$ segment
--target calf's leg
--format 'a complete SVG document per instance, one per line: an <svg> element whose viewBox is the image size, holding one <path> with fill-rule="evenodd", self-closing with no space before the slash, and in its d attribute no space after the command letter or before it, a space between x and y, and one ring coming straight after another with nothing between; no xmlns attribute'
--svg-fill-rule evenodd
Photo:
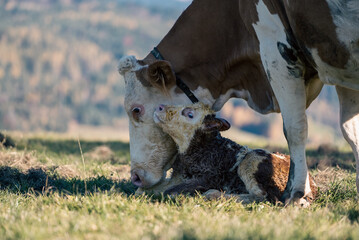
<svg viewBox="0 0 359 240"><path fill-rule="evenodd" d="M356 183L358 194L359 192L359 91L357 91L337 86L336 85L336 90L338 95L340 106L340 118L341 130L345 139L350 145L352 149L354 156L356 160Z"/></svg>

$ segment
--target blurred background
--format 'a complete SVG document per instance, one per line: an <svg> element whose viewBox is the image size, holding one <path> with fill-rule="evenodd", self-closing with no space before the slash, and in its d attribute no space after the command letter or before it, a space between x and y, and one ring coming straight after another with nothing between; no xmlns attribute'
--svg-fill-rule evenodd
<svg viewBox="0 0 359 240"><path fill-rule="evenodd" d="M143 58L165 35L178 17L191 1L168 0L18 0L0 0L0 132L40 133L56 132L74 136L93 137L104 139L113 139L128 140L128 120L123 108L124 94L124 81L117 72L117 62L123 55L134 55L139 59ZM232 130L227 134L239 141L268 141L280 144L285 143L282 130L282 120L279 114L260 115L249 109L243 100L232 100L226 104L220 114L232 123ZM309 124L309 144L316 145L321 143L342 144L343 140L338 123L339 110L337 97L334 88L328 86L323 88L319 98L315 100L307 111Z"/></svg>

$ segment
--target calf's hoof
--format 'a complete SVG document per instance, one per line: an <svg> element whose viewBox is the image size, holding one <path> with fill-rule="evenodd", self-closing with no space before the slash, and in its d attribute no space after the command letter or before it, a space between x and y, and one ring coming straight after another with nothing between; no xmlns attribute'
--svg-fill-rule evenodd
<svg viewBox="0 0 359 240"><path fill-rule="evenodd" d="M207 200L216 200L222 197L223 195L219 190L213 189L211 189L202 194Z"/></svg>
<svg viewBox="0 0 359 240"><path fill-rule="evenodd" d="M305 195L304 197L304 193L301 191L295 191L292 196L293 197L288 197L292 194L289 193L289 194L285 192L282 197L282 201L286 207L287 206L292 205L300 207L305 208L309 207L312 201L313 197L311 192Z"/></svg>
<svg viewBox="0 0 359 240"><path fill-rule="evenodd" d="M135 195L141 195L145 194L145 192L142 188L138 188L135 192Z"/></svg>

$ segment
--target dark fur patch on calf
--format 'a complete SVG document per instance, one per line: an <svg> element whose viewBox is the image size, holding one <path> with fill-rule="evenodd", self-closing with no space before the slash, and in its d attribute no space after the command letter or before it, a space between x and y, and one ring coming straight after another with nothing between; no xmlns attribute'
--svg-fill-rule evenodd
<svg viewBox="0 0 359 240"><path fill-rule="evenodd" d="M201 131L197 131L188 148L185 154L180 154L179 157L175 162L173 168L174 172L180 172L186 180L200 182L201 189L194 189L200 192L203 192L210 189L222 190L231 193L248 193L242 181L239 177L236 170L234 171L229 171L237 162L236 153L243 147L228 139L222 138L218 132L208 133L204 133ZM188 189L180 192L192 193Z"/></svg>

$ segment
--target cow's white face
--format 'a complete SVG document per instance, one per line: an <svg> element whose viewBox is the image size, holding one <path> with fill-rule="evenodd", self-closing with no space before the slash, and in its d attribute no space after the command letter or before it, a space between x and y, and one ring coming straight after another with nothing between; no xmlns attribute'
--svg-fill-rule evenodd
<svg viewBox="0 0 359 240"><path fill-rule="evenodd" d="M167 170L171 167L174 157L177 153L177 149L175 144L171 137L166 133L155 123L153 118L155 110L160 104L192 104L186 95L182 93L178 94L175 90L175 77L168 62L162 61L158 61L152 64L144 66L139 64L135 57L131 56L126 56L121 59L119 65L119 73L124 76L125 82L125 109L129 117L130 143L131 171L131 180L137 186L143 188L149 188L159 183L165 176ZM208 90L199 87L193 92L200 101L210 106L215 102ZM162 86L166 87L166 92L163 91Z"/></svg>
<svg viewBox="0 0 359 240"><path fill-rule="evenodd" d="M169 167L167 167L173 157L176 153L176 149L175 144L171 138L158 127L154 124L153 115L155 109L159 103L166 102L166 98L158 89L151 87L144 87L142 83L136 78L136 71L140 70L143 66L139 65L134 57L125 57L120 60L119 67L120 74L124 75L125 83L125 100L124 105L129 118L130 142L131 172L131 179L134 184L139 187L149 187L154 185L160 181L164 176Z"/></svg>

